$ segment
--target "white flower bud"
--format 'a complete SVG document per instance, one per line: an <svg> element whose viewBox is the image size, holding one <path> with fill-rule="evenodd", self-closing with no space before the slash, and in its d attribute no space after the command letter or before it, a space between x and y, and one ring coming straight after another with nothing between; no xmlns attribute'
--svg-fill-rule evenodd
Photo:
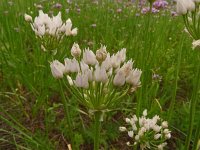
<svg viewBox="0 0 200 150"><path fill-rule="evenodd" d="M138 141L140 137L138 136L140 135L136 135L135 138L136 141Z"/></svg>
<svg viewBox="0 0 200 150"><path fill-rule="evenodd" d="M88 79L87 75L78 73L77 77L76 75L76 80L74 82L76 86L82 88L87 89L89 86Z"/></svg>
<svg viewBox="0 0 200 150"><path fill-rule="evenodd" d="M133 115L133 118L135 122L139 120L138 119L136 115Z"/></svg>
<svg viewBox="0 0 200 150"><path fill-rule="evenodd" d="M108 81L108 76L105 69L106 68L100 67L97 65L95 70L94 73L94 77L96 82L100 82L105 83Z"/></svg>
<svg viewBox="0 0 200 150"><path fill-rule="evenodd" d="M161 128L160 126L156 125L155 126L154 124L153 129L156 133L160 132Z"/></svg>
<svg viewBox="0 0 200 150"><path fill-rule="evenodd" d="M155 115L152 119L152 120L154 123L155 125L159 119L160 121L160 117L157 115Z"/></svg>
<svg viewBox="0 0 200 150"><path fill-rule="evenodd" d="M133 131L137 131L137 127L134 123L132 126Z"/></svg>
<svg viewBox="0 0 200 150"><path fill-rule="evenodd" d="M128 131L128 136L132 138L134 134L134 132L132 131Z"/></svg>
<svg viewBox="0 0 200 150"><path fill-rule="evenodd" d="M41 36L43 36L45 33L45 25L41 25L43 26L39 26L37 31L36 34L36 35Z"/></svg>
<svg viewBox="0 0 200 150"><path fill-rule="evenodd" d="M64 59L65 63L65 69L64 73L68 73L72 72L73 73L81 71L80 70L79 64L77 60L75 58L71 59L66 58Z"/></svg>
<svg viewBox="0 0 200 150"><path fill-rule="evenodd" d="M117 68L120 67L120 64L125 61L126 57L126 49L125 48L123 49L122 50L117 52L116 54L111 56L111 63L113 68Z"/></svg>
<svg viewBox="0 0 200 150"><path fill-rule="evenodd" d="M71 34L72 36L76 36L78 32L78 28L74 28L73 30L72 28Z"/></svg>
<svg viewBox="0 0 200 150"><path fill-rule="evenodd" d="M163 143L159 145L158 146L158 150L163 150L164 148L167 144L166 142L164 143Z"/></svg>
<svg viewBox="0 0 200 150"><path fill-rule="evenodd" d="M124 47L123 50L122 48L120 52L119 50L120 60L122 62L124 62L126 59L126 49Z"/></svg>
<svg viewBox="0 0 200 150"><path fill-rule="evenodd" d="M143 127L138 131L138 135L141 137L143 136L146 131L146 129L147 128Z"/></svg>
<svg viewBox="0 0 200 150"><path fill-rule="evenodd" d="M41 48L44 52L47 51L45 47L42 45L41 44Z"/></svg>
<svg viewBox="0 0 200 150"><path fill-rule="evenodd" d="M168 122L167 121L163 121L162 124L163 129L164 128L168 128Z"/></svg>
<svg viewBox="0 0 200 150"><path fill-rule="evenodd" d="M128 142L125 144L129 146L130 144L130 142Z"/></svg>
<svg viewBox="0 0 200 150"><path fill-rule="evenodd" d="M127 63L123 63L125 64L119 69L125 73L125 77L127 77L130 73L132 69L133 63L132 59L131 61L130 59Z"/></svg>
<svg viewBox="0 0 200 150"><path fill-rule="evenodd" d="M105 68L106 70L106 71L110 69L111 69L112 66L111 61L110 54L108 52L106 58L102 63L101 66Z"/></svg>
<svg viewBox="0 0 200 150"><path fill-rule="evenodd" d="M155 134L154 137L155 140L158 140L161 136L161 134Z"/></svg>
<svg viewBox="0 0 200 150"><path fill-rule="evenodd" d="M144 126L145 122L146 121L144 117L140 117L142 118L139 118L139 124L140 126Z"/></svg>
<svg viewBox="0 0 200 150"><path fill-rule="evenodd" d="M164 129L163 133L166 134L170 133L171 131L168 129Z"/></svg>
<svg viewBox="0 0 200 150"><path fill-rule="evenodd" d="M64 59L65 65L65 69L64 73L70 73L71 71L71 59L66 58Z"/></svg>
<svg viewBox="0 0 200 150"><path fill-rule="evenodd" d="M59 78L63 78L63 74L65 69L65 66L57 60L53 60L55 61L51 62L50 66L51 68L51 70L53 77L58 79Z"/></svg>
<svg viewBox="0 0 200 150"><path fill-rule="evenodd" d="M101 45L101 48L100 49L96 51L96 59L100 62L102 62L106 59L107 55L106 46Z"/></svg>
<svg viewBox="0 0 200 150"><path fill-rule="evenodd" d="M170 139L171 137L171 133L169 133L165 135L166 140L167 139Z"/></svg>
<svg viewBox="0 0 200 150"><path fill-rule="evenodd" d="M142 72L142 71L138 69L135 69L131 71L127 77L126 80L127 83L131 84L136 87L139 86L140 86L141 82L140 83L140 79Z"/></svg>
<svg viewBox="0 0 200 150"><path fill-rule="evenodd" d="M111 76L113 72L113 68L110 68L107 73L108 77L110 77Z"/></svg>
<svg viewBox="0 0 200 150"><path fill-rule="evenodd" d="M121 62L120 59L120 55L119 55L115 54L117 55L112 55L110 61L111 59L111 64L113 68L117 68L120 67Z"/></svg>
<svg viewBox="0 0 200 150"><path fill-rule="evenodd" d="M123 132L127 130L126 127L119 127L119 129L122 133Z"/></svg>
<svg viewBox="0 0 200 150"><path fill-rule="evenodd" d="M82 72L86 72L89 68L89 67L83 60L80 62L81 70Z"/></svg>
<svg viewBox="0 0 200 150"><path fill-rule="evenodd" d="M71 31L72 25L71 19L67 19L69 20L66 20L65 27L65 32L66 36L70 36L71 35Z"/></svg>
<svg viewBox="0 0 200 150"><path fill-rule="evenodd" d="M32 22L32 17L30 15L26 14L24 14L25 21L30 22Z"/></svg>
<svg viewBox="0 0 200 150"><path fill-rule="evenodd" d="M72 78L68 75L67 74L67 79L70 86L72 86L74 84Z"/></svg>
<svg viewBox="0 0 200 150"><path fill-rule="evenodd" d="M188 21L191 26L193 22L192 23L192 18L190 17L188 17Z"/></svg>
<svg viewBox="0 0 200 150"><path fill-rule="evenodd" d="M62 26L63 22L62 23L61 12L58 12L57 16L53 16L52 19L52 20L54 27L56 27L58 29Z"/></svg>
<svg viewBox="0 0 200 150"><path fill-rule="evenodd" d="M146 108L143 112L143 116L145 116L146 118L147 114L147 110Z"/></svg>
<svg viewBox="0 0 200 150"><path fill-rule="evenodd" d="M133 125L135 124L135 121L132 117L130 120L130 124Z"/></svg>
<svg viewBox="0 0 200 150"><path fill-rule="evenodd" d="M130 123L131 120L129 118L125 118L126 123Z"/></svg>
<svg viewBox="0 0 200 150"><path fill-rule="evenodd" d="M116 86L123 86L125 83L125 76L124 72L120 71L118 71L113 80L113 84Z"/></svg>
<svg viewBox="0 0 200 150"><path fill-rule="evenodd" d="M78 44L76 43L74 43L71 49L71 55L76 58L80 56L81 54L81 50Z"/></svg>
<svg viewBox="0 0 200 150"><path fill-rule="evenodd" d="M83 53L83 60L86 64L91 65L95 65L97 62L95 54L90 50L89 49L85 49Z"/></svg>
<svg viewBox="0 0 200 150"><path fill-rule="evenodd" d="M66 36L70 36L70 35L74 36L78 34L77 33L78 29L76 28L72 29L72 24L71 19L67 19L69 20L66 20L65 27L65 32Z"/></svg>
<svg viewBox="0 0 200 150"><path fill-rule="evenodd" d="M93 73L93 68L89 69L88 69L84 72L88 77L88 81L91 82L94 80Z"/></svg>

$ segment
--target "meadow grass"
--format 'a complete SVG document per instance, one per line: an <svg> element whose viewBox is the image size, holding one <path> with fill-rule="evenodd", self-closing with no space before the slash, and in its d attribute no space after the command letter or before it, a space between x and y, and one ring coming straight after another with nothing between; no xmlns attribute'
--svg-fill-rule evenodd
<svg viewBox="0 0 200 150"><path fill-rule="evenodd" d="M127 1L120 3L113 1L100 1L98 5L88 0L79 0L74 1L70 4L63 0L56 0L63 5L61 9L52 8L53 1L40 2L37 0L16 0L10 3L6 0L1 0L0 3L0 70L0 133L0 149L64 149L68 143L73 141L76 146L74 149L90 149L91 141L94 129L88 127L90 120L84 108L79 108L76 99L66 91L63 93L69 96L69 101L64 108L70 107L70 113L72 120L74 139L69 139L67 125L67 121L63 116L63 109L61 100L59 84L52 76L50 70L49 63L52 59L49 55L42 51L38 42L29 24L24 19L24 13L29 13L32 17L38 15L38 9L33 5L36 3L42 4L44 12L52 11L54 15L61 11L63 19L71 18L73 25L79 29L77 37L66 38L60 47L55 58L61 61L66 57L70 55L70 49L74 42L78 42L81 48L89 47L94 50L98 48L102 44L107 45L108 52L115 52L123 48L127 48L127 57L133 59L135 67L140 68L143 72L141 81L142 85L136 92L134 96L127 96L119 107L116 113L106 116L105 120L102 124L103 128L102 135L100 142L104 149L123 149L126 145L126 139L120 135L118 129L125 116L132 114L141 114L144 109L148 109L151 115L158 114L168 121L172 132L172 140L169 142L168 149L195 149L192 145L197 145L200 131L199 118L200 113L199 90L199 74L200 56L199 51L193 51L191 47L192 39L183 31L184 25L181 17L172 17L169 11L163 11L157 14L136 15L134 4L125 5ZM116 12L120 8L123 12ZM186 141L188 147L184 146ZM66 9L70 10L66 14Z"/></svg>

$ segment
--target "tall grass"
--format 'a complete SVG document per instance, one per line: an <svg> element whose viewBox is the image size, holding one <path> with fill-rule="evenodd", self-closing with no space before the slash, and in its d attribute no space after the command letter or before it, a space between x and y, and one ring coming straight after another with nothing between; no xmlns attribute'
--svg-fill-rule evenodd
<svg viewBox="0 0 200 150"><path fill-rule="evenodd" d="M184 26L181 17L172 17L169 11L153 15L144 15L136 16L134 10L134 5L125 6L125 1L122 3L117 3L113 1L100 1L98 5L88 0L77 0L68 5L65 0L55 1L62 4L62 15L64 19L71 18L74 26L79 28L78 36L71 38L65 39L64 44L60 46L59 54L54 57L61 61L70 54L70 50L73 42L78 42L82 49L88 46L92 49L97 49L102 44L107 45L108 51L113 52L118 50L124 47L127 48L128 57L135 60L135 66L139 68L143 71L142 80L142 85L133 97L127 97L127 101L119 107L120 117L131 113L129 112L140 114L144 108L148 108L151 114L158 113L165 119L169 119L171 125L174 129L173 140L179 139L175 142L176 148L183 147L186 143L185 149L189 149L189 146L194 143L196 148L199 136L199 94L199 53L191 50L191 41L188 35L183 32ZM22 137L24 135L30 139L35 134L30 132L26 133L20 131L23 129L10 122L7 117L3 117L3 114L7 113L15 117L16 120L25 126L24 118L31 119L35 119L42 114L56 103L62 104L59 94L59 85L53 78L50 71L49 64L50 56L41 50L40 46L29 24L24 21L24 13L28 13L36 17L38 10L33 3L39 3L39 0L19 0L13 1L13 5L10 5L7 0L0 0L0 57L0 106L4 111L0 111L0 118L4 123L0 126L1 130L6 130L6 123L21 132ZM71 114L73 119L79 122L73 121L74 129L78 128L80 133L76 133L76 142L81 142L82 137L85 143L90 143L91 135L91 131L84 125L80 121L88 123L88 116L84 116L84 109L77 111L77 104L72 95L70 100L74 105L74 109ZM108 128L112 131L102 136L101 145L111 146L114 142L110 145L103 144L103 143L113 141L119 138L119 134L116 134L120 120L112 118L114 120ZM52 10L54 15L60 10L51 8L53 1L41 2L46 12ZM56 116L58 125L57 129L68 138L64 130L62 119ZM155 74L162 78L161 81L156 78L152 78ZM56 126L49 122L44 128L47 130L47 126ZM122 12L117 12L118 7L122 9ZM187 139L182 133L187 133ZM106 127L105 121L101 126ZM65 111L68 107L64 104ZM69 13L66 13L66 9L69 9ZM69 94L67 90L63 94ZM196 129L196 135L192 134ZM136 111L134 109L137 102ZM47 114L43 118L48 118ZM63 107L58 109L62 111ZM127 109L123 109L125 105ZM114 126L112 130L110 128Z"/></svg>

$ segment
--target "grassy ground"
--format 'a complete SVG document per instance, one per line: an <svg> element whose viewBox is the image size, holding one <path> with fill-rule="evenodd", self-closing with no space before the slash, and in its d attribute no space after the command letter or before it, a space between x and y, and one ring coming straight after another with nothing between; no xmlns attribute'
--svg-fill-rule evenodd
<svg viewBox="0 0 200 150"><path fill-rule="evenodd" d="M50 1L39 2L38 0L17 0L13 1L1 0L0 3L0 68L0 133L0 149L66 149L69 141L67 137L68 132L66 122L63 115L63 110L60 98L58 84L51 74L47 55L40 48L40 46L29 24L24 21L24 12L34 16L38 15L38 9L33 4L41 4L46 12L56 14L61 10L63 19L71 18L74 27L78 27L79 31L77 36L65 39L64 43L60 47L59 52L56 58L61 61L70 54L70 50L73 42L78 42L81 48L89 47L95 51L102 44L107 45L107 50L110 52L118 51L122 48L127 48L128 58L132 58L135 62L135 66L139 68L143 71L142 80L142 85L132 97L128 96L124 100L120 106L118 111L107 116L104 121L101 142L103 149L129 149L126 145L127 138L118 131L118 128L122 123L125 117L131 114L140 114L146 107L152 116L158 114L164 119L169 121L170 127L172 131L172 140L169 141L168 149L184 149L185 141L188 134L192 102L199 97L196 75L199 69L199 51L192 51L190 37L183 31L184 25L181 17L172 17L170 11L173 7L154 15L146 14L135 15L135 5L126 1L119 3L112 1L102 1L97 4L85 0L73 1L70 5L65 1L55 1L63 4L61 9L51 7L56 2ZM72 96L70 96L71 115L74 120L74 135L77 147L74 149L91 149L93 129L89 127L90 121L90 117L82 113L86 108L80 108ZM198 126L200 102L197 100L193 132L191 140L191 146L195 139L195 132ZM122 10L120 13L118 9Z"/></svg>

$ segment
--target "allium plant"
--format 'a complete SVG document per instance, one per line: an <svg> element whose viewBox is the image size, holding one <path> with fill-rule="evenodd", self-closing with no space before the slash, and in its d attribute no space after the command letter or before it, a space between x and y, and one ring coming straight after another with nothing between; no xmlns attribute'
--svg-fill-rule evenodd
<svg viewBox="0 0 200 150"><path fill-rule="evenodd" d="M156 115L152 118L148 118L147 115L147 111L146 108L143 112L143 115L140 117L135 116L137 115L133 115L132 118L127 118L125 119L127 128L123 126L118 129L122 132L127 132L128 135L131 140L126 143L128 144L126 145L131 146L136 149L138 148L143 150L144 149L149 149L153 150L154 149L163 150L163 149L167 144L167 142L166 141L171 138L171 132L168 128L168 122L166 121L162 121L160 117L157 115Z"/></svg>
<svg viewBox="0 0 200 150"><path fill-rule="evenodd" d="M163 9L167 7L168 6L168 2L164 0L158 0L153 3L153 7L159 10L159 9Z"/></svg>
<svg viewBox="0 0 200 150"><path fill-rule="evenodd" d="M194 40L192 44L194 46L191 48L200 50L200 0L177 0L177 13L183 16L185 27L186 27L185 30L193 39ZM194 139L194 140L191 145L191 141L193 140L192 134L195 132L193 132L194 128L194 119L196 112L196 106L198 102L198 96L193 96L191 97L190 106L189 125L187 136L185 142L185 149L189 150L192 146L192 149L199 149L198 146L198 141L200 133L200 120L197 126L196 133ZM200 86L200 63L199 65L200 60L200 56L198 52L195 52L196 54L194 59L197 59L195 64L196 64L195 72L194 85L193 92L195 92L191 95L198 95L200 89L199 84Z"/></svg>
<svg viewBox="0 0 200 150"><path fill-rule="evenodd" d="M61 12L58 13L57 16L50 17L41 10L39 10L39 16L35 17L34 22L30 15L25 14L24 17L27 22L30 22L32 29L35 33L36 37L38 38L41 43L41 46L42 50L47 51L49 51L55 54L57 52L57 48L58 48L62 41L65 36L73 36L77 35L77 28L72 29L72 23L70 19L69 19L64 22L62 20L61 16Z"/></svg>
<svg viewBox="0 0 200 150"><path fill-rule="evenodd" d="M185 27L185 31L190 34L190 35L194 40L193 45L193 49L198 48L200 47L200 0L177 0L177 12L178 14L183 16Z"/></svg>
<svg viewBox="0 0 200 150"><path fill-rule="evenodd" d="M142 71L138 69L133 69L133 61L131 60L126 61L126 49L123 49L112 55L108 53L105 46L101 46L95 53L89 49L81 50L78 44L74 43L74 44L71 50L71 54L74 58L65 58L65 64L60 63L58 60L54 60L51 64L51 68L52 74L55 78L66 78L65 84L68 89L76 98L80 103L88 109L88 111L92 117L94 116L95 125L94 148L95 150L99 149L100 123L103 120L102 115L107 112L115 108L115 107L122 99L125 95L130 94L136 90L140 85L140 78Z"/></svg>

